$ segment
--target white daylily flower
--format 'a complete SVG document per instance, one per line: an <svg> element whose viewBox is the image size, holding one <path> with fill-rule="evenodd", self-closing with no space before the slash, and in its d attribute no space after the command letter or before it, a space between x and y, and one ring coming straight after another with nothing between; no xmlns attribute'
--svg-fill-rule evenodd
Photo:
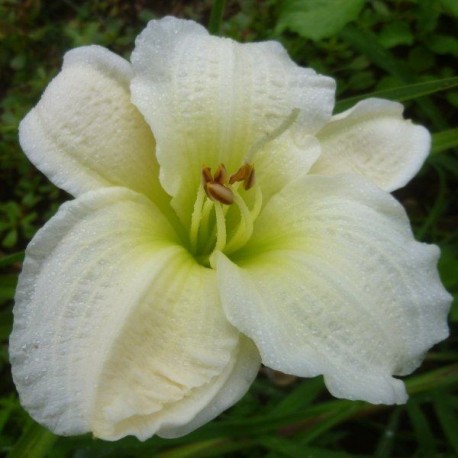
<svg viewBox="0 0 458 458"><path fill-rule="evenodd" d="M334 101L334 80L295 65L278 42L246 44L209 36L205 29L191 21L168 18L151 22L137 40L131 64L100 46L82 47L66 54L62 71L50 84L38 105L27 115L20 127L20 143L31 161L57 185L75 196L40 230L29 245L16 296L14 331L9 345L14 379L24 406L36 420L60 435L89 432L111 441L132 433L143 440L155 434L165 437L181 436L208 421L242 397L255 377L261 360L273 369L300 376L323 375L327 386L335 396L386 404L406 402L404 383L393 376L408 374L417 367L427 349L447 336L446 316L451 300L439 281L436 266L438 248L415 241L403 208L388 192L404 184L416 173L428 153L430 138L426 130L403 119L400 104L374 99L366 100L345 113L331 117Z"/></svg>

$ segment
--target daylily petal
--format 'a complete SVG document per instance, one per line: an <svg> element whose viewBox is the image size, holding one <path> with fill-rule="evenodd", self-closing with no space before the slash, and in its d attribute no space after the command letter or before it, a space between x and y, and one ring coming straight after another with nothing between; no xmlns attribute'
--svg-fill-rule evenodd
<svg viewBox="0 0 458 458"><path fill-rule="evenodd" d="M431 138L429 133L424 127L412 124L410 120L402 119L403 105L386 100L373 98L359 102L352 108L338 115L334 116L329 124L317 134L322 146L322 154L310 172L325 175L333 175L341 173L355 173L366 177L383 189L390 192L404 186L418 172L430 150Z"/></svg>
<svg viewBox="0 0 458 458"><path fill-rule="evenodd" d="M224 309L230 321L241 331L253 339L260 351L264 364L286 373L304 376L323 374L328 388L335 396L368 401L374 403L400 403L406 400L404 384L391 375L406 375L417 367L426 351L448 335L446 319L451 299L440 283L436 267L439 251L437 247L415 242L404 211L395 199L364 179L349 175L336 177L310 176L292 183L271 199L257 221L252 240L232 261L220 252L214 259Z"/></svg>
<svg viewBox="0 0 458 458"><path fill-rule="evenodd" d="M304 135L300 138L300 133L295 129L286 132L279 138L269 144L258 153L256 157L255 167L256 173L256 181L259 185L262 191L263 199L264 204L268 202L269 198L274 195L287 184L309 172L312 166L319 157L321 152L321 147L320 143L315 136L309 135Z"/></svg>
<svg viewBox="0 0 458 458"><path fill-rule="evenodd" d="M199 184L202 165L216 167L223 162L230 174L237 171L252 146L279 127L297 107L301 111L294 127L301 130L301 135L315 133L329 120L334 101L334 80L316 74L313 70L301 68L291 61L282 46L275 42L242 44L226 39L209 36L206 30L195 22L168 18L151 22L138 38L132 60L135 75L132 81L132 99L151 127L157 142L157 155L161 170L161 181L166 191L173 197L173 205L184 222L188 223Z"/></svg>
<svg viewBox="0 0 458 458"><path fill-rule="evenodd" d="M155 156L155 142L151 131L136 108L130 101L130 91L129 87L132 71L130 63L104 48L97 46L88 46L69 51L65 56L62 70L47 88L39 103L20 124L20 143L29 159L58 186L76 196L84 192L108 186L124 186L147 195L159 203L168 200L158 181L159 170Z"/></svg>
<svg viewBox="0 0 458 458"><path fill-rule="evenodd" d="M237 402L246 392L255 378L258 372L260 363L260 356L258 351L251 340L241 335L240 338L239 354L233 359L234 365L229 367L231 371L225 371L228 375L226 380L222 377L218 380L218 384L215 384L217 390L212 387L202 387L201 390L206 390L202 395L206 405L189 423L183 425L183 411L182 404L186 407L185 402L178 404L175 412L175 419L171 415L167 425L162 426L158 433L159 436L166 438L173 438L182 436L196 429L214 418L220 413ZM190 398L188 402L194 402L194 398ZM219 382L225 382L221 387Z"/></svg>
<svg viewBox="0 0 458 458"><path fill-rule="evenodd" d="M67 435L93 431L96 436L112 440L131 433L144 440L162 428L179 427L189 422L212 402L220 389L233 390L239 398L248 388L248 381L232 377L240 354L253 373L259 365L258 357L246 354L240 345L239 334L227 321L220 306L214 271L198 265L178 243L177 235L155 205L144 196L123 188L109 188L87 193L73 201L63 205L55 217L38 233L29 246L16 297L14 330L9 344L14 380L20 394L22 403L35 419L57 433ZM182 413L181 423L176 417L177 410Z"/></svg>

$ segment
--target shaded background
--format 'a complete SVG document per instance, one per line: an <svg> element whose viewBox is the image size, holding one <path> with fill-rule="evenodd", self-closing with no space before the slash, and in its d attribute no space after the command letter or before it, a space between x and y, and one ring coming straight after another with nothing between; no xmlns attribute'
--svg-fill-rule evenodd
<svg viewBox="0 0 458 458"><path fill-rule="evenodd" d="M0 0L0 410L0 456L33 457L283 457L454 457L458 455L458 355L456 344L458 309L455 300L451 315L452 337L429 352L422 367L406 380L411 397L407 405L394 407L374 406L366 403L337 400L328 395L320 378L304 380L274 376L263 369L253 387L241 402L212 422L192 434L176 440L151 439L142 443L131 437L112 444L89 437L58 438L37 425L20 407L10 373L6 343L12 326L12 300L25 246L36 231L69 196L56 188L30 164L21 151L17 141L17 125L29 109L36 104L46 85L59 70L66 50L82 45L100 44L129 59L135 38L150 19L170 15L193 19L208 27L213 1L205 1L78 1ZM428 127L433 133L433 152L417 177L395 195L408 210L417 239L441 245L440 271L445 285L456 297L458 290L457 182L458 171L456 115L458 102L457 54L458 0L287 0L283 1L227 0L219 33L243 41L274 39L281 41L295 61L338 79L338 112L355 102L351 98L381 91L384 96L405 101L407 116ZM211 24L215 33L218 28L217 20Z"/></svg>

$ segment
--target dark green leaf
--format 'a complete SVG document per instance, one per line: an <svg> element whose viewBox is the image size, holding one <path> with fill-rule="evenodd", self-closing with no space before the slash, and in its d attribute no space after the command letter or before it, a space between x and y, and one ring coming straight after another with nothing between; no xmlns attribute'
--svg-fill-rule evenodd
<svg viewBox="0 0 458 458"><path fill-rule="evenodd" d="M216 35L220 35L226 0L213 0L213 4L210 17L208 29L211 34Z"/></svg>
<svg viewBox="0 0 458 458"><path fill-rule="evenodd" d="M450 399L448 394L440 392L436 392L434 396L434 407L442 429L450 444L458 455L458 412L454 409L453 404Z"/></svg>
<svg viewBox="0 0 458 458"><path fill-rule="evenodd" d="M340 112L349 108L359 101L372 97L384 98L401 102L414 99L423 96L451 89L451 88L458 87L458 77L449 78L419 83L410 84L397 87L373 92L358 96L345 99L336 103L336 112Z"/></svg>
<svg viewBox="0 0 458 458"><path fill-rule="evenodd" d="M399 425L400 415L404 409L396 406L390 416L389 421L386 427L383 431L376 448L374 455L374 457L379 458L389 458L392 454L394 442Z"/></svg>
<svg viewBox="0 0 458 458"><path fill-rule="evenodd" d="M57 437L41 426L34 422L32 422L15 445L8 456L8 458L44 458L48 456Z"/></svg>
<svg viewBox="0 0 458 458"><path fill-rule="evenodd" d="M414 42L414 38L411 32L407 23L403 22L393 22L389 23L383 27L379 35L379 41L383 47L388 48L400 45L410 45Z"/></svg>
<svg viewBox="0 0 458 458"><path fill-rule="evenodd" d="M0 304L8 300L13 298L15 291L18 277L17 274L2 274L0 277Z"/></svg>
<svg viewBox="0 0 458 458"><path fill-rule="evenodd" d="M446 150L452 148L458 147L458 128L454 128L449 130L433 134L432 153L438 153Z"/></svg>
<svg viewBox="0 0 458 458"><path fill-rule="evenodd" d="M418 445L419 456L426 458L436 456L435 438L430 426L427 416L423 412L420 405L417 402L415 398L411 398L407 404L407 412L415 433L416 440Z"/></svg>
<svg viewBox="0 0 458 458"><path fill-rule="evenodd" d="M359 52L367 56L373 63L393 76L403 83L416 83L416 76L408 68L403 61L397 59L387 50L382 47L378 42L376 35L366 30L361 30L356 27L348 24L341 32L341 36L352 47ZM430 119L434 126L438 129L443 129L448 127L445 117L429 99L421 99L417 101L423 111Z"/></svg>
<svg viewBox="0 0 458 458"><path fill-rule="evenodd" d="M282 11L277 23L277 32L280 33L286 29L293 31L305 38L317 40L331 36L337 33L347 24L351 21L357 18L364 4L364 0L290 0L283 3Z"/></svg>
<svg viewBox="0 0 458 458"><path fill-rule="evenodd" d="M22 251L20 252L14 253L0 258L0 268L3 268L19 262L22 262L24 258L24 252Z"/></svg>
<svg viewBox="0 0 458 458"><path fill-rule="evenodd" d="M455 0L440 0L440 2L446 11L448 11L448 12L456 17L458 17L458 2Z"/></svg>

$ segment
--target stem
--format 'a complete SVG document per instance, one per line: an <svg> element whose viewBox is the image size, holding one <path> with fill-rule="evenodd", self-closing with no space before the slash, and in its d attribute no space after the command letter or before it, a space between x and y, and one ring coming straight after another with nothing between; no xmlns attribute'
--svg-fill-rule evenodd
<svg viewBox="0 0 458 458"><path fill-rule="evenodd" d="M208 30L213 35L221 35L221 29L222 21L224 13L226 0L214 0L210 16Z"/></svg>

